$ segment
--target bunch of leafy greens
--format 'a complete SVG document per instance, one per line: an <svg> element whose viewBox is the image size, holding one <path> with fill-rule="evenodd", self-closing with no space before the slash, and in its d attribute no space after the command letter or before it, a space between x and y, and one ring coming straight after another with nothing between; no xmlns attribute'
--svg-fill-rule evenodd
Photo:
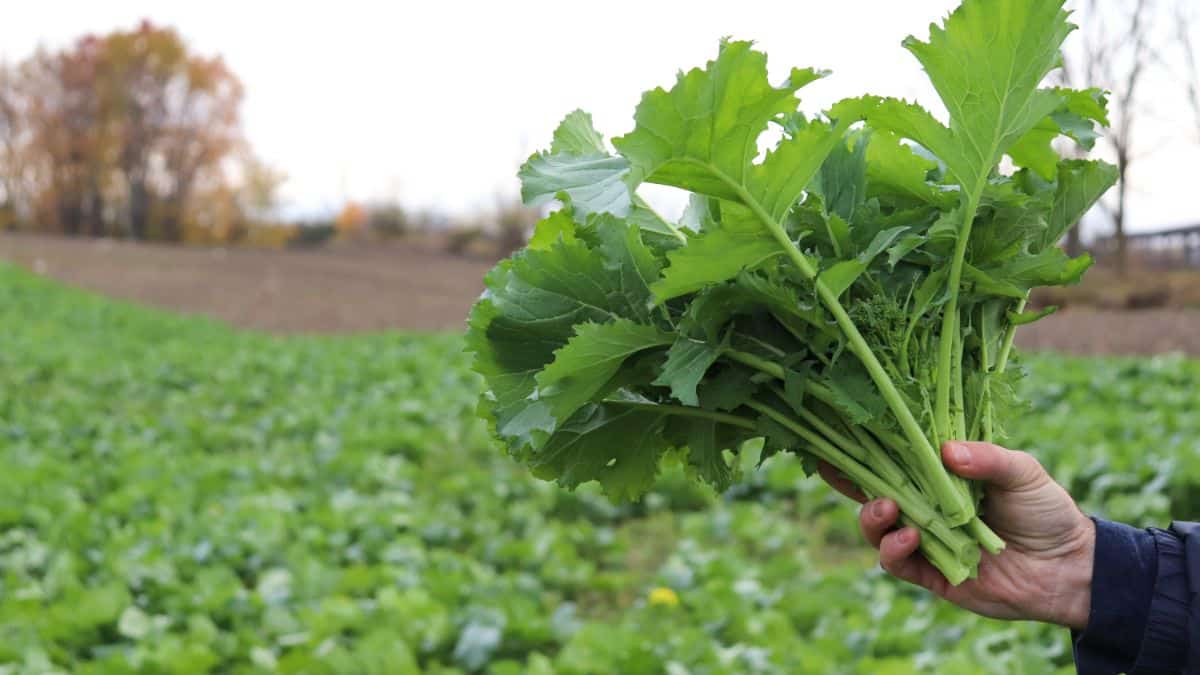
<svg viewBox="0 0 1200 675"><path fill-rule="evenodd" d="M764 457L784 449L830 463L870 495L896 499L906 522L922 529L921 551L956 585L976 572L981 547L995 553L1005 545L979 517L981 490L944 470L937 448L948 439L1002 440L1002 424L1017 408L1011 359L1014 329L1048 313L1024 311L1032 287L1076 283L1091 260L1067 257L1055 243L1115 181L1114 167L1098 161L1059 160L1056 141L1090 148L1106 120L1104 93L1039 86L1060 61L1059 47L1073 28L1061 0L967 0L923 41L911 37L903 44L921 63L949 112L948 126L911 102L867 96L841 101L821 115L799 113L796 91L826 73L796 68L779 87L768 83L765 56L745 42L722 42L716 60L642 96L633 132L613 140L614 154L582 111L569 114L557 130L550 151L534 155L520 171L526 201L537 204L556 199L564 206L539 223L527 248L492 269L470 318L469 347L489 387L482 406L508 450L538 476L571 487L595 479L613 498L634 498L651 487L661 461L678 459L719 490L734 481L731 457L747 441L762 438ZM642 182L673 186L691 192L689 206L678 224L657 215L635 192ZM762 153L770 127L781 140Z"/></svg>

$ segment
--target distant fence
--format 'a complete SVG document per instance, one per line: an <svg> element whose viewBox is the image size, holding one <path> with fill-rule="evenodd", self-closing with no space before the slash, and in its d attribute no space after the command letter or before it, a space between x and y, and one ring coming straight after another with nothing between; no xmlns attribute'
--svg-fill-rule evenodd
<svg viewBox="0 0 1200 675"><path fill-rule="evenodd" d="M1130 256L1145 264L1162 267L1200 267L1200 224L1149 232L1126 234L1127 249ZM1116 238L1111 236L1096 241L1092 247L1093 253L1100 258L1107 258L1115 256L1117 248Z"/></svg>

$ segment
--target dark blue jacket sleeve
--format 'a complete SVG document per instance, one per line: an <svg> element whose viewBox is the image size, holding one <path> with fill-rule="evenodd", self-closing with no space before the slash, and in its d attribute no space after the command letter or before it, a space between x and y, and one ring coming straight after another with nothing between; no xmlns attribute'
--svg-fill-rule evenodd
<svg viewBox="0 0 1200 675"><path fill-rule="evenodd" d="M1192 637L1200 628L1200 603L1191 589L1200 590L1200 523L1175 523L1169 531L1152 528L1143 530L1096 518L1096 541L1089 621L1086 630L1072 633L1076 665L1080 675L1154 675L1172 673L1200 673L1200 636Z"/></svg>

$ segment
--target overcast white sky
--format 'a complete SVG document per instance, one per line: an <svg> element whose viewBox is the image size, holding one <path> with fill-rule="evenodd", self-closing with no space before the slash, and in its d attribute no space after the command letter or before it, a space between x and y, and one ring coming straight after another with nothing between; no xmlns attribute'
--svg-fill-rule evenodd
<svg viewBox="0 0 1200 675"><path fill-rule="evenodd" d="M631 128L633 110L643 90L671 83L677 70L701 64L714 55L721 35L754 40L769 54L777 80L793 65L833 69L833 77L805 88L805 108L813 111L843 96L870 93L911 97L940 109L915 60L898 45L905 34L927 35L927 25L957 4L956 0L843 0L839 2L608 0L604 3L540 0L497 2L286 2L243 0L118 0L88 1L40 0L6 12L0 27L0 58L16 61L40 45L59 47L83 33L131 27L144 17L176 27L200 53L221 53L246 84L244 117L247 134L260 155L290 176L283 193L289 212L333 211L345 200L401 199L407 205L464 215L517 194L516 168L529 153L545 145L560 116L577 107L591 111L600 130L611 137ZM1133 230L1200 221L1193 176L1200 154L1199 144L1174 141L1141 164L1131 216ZM1184 109L1177 102L1164 113L1155 131L1173 136L1186 133ZM1172 130L1172 110L1178 110L1179 133Z"/></svg>

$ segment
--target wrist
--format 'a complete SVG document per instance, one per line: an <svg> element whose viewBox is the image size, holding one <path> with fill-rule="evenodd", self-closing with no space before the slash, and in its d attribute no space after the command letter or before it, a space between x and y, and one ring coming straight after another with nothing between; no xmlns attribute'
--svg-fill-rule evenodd
<svg viewBox="0 0 1200 675"><path fill-rule="evenodd" d="M1068 550L1060 560L1059 588L1055 593L1056 599L1053 615L1049 618L1050 622L1075 630L1084 630L1087 626L1091 608L1091 594L1095 552L1096 530L1094 521L1081 514L1081 522L1078 532Z"/></svg>

